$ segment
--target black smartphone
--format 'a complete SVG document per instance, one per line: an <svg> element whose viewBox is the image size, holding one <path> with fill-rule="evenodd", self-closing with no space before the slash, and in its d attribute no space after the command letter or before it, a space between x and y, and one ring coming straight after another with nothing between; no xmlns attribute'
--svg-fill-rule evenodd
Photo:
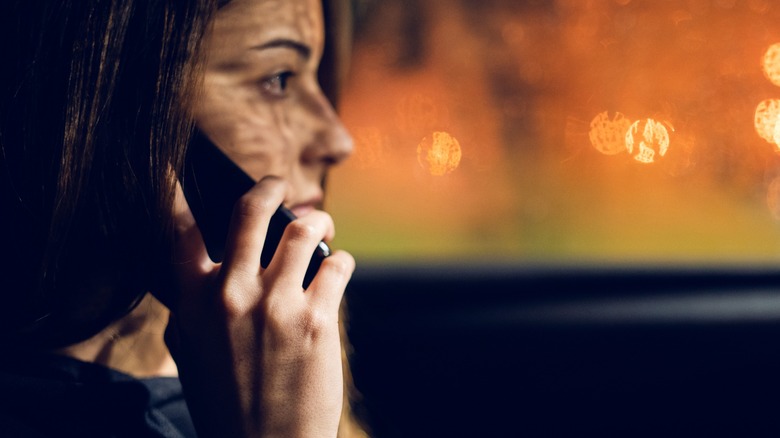
<svg viewBox="0 0 780 438"><path fill-rule="evenodd" d="M182 183L184 194L203 237L208 252L212 260L219 262L223 260L227 235L234 205L239 198L255 185L256 181L247 174L203 134L196 131L189 146L185 161ZM271 219L261 256L261 265L264 269L270 262L280 241L285 227L296 218L292 212L283 206L279 206ZM330 255L330 249L326 243L320 242L311 259L302 286L307 289L324 259Z"/></svg>

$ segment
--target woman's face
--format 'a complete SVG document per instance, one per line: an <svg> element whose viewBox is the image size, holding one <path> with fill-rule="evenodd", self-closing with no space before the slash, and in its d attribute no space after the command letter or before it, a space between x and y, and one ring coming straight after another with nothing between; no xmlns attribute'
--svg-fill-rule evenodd
<svg viewBox="0 0 780 438"><path fill-rule="evenodd" d="M322 181L329 167L344 160L352 152L352 140L317 83L317 72L325 40L321 0L234 0L217 12L211 33L206 37L207 59L202 92L194 106L197 126L234 161L256 180L272 175L285 179L291 187L284 202L298 216L303 216L322 202Z"/></svg>

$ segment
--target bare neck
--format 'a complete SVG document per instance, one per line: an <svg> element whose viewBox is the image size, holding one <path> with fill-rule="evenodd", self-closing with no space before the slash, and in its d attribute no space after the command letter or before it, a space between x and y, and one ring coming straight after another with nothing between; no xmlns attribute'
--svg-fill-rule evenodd
<svg viewBox="0 0 780 438"><path fill-rule="evenodd" d="M134 310L123 318L112 324L91 338L76 344L65 347L55 352L87 362L93 362L120 371L138 378L165 376L177 376L177 368L165 344L163 337L169 314L168 310L149 293Z"/></svg>

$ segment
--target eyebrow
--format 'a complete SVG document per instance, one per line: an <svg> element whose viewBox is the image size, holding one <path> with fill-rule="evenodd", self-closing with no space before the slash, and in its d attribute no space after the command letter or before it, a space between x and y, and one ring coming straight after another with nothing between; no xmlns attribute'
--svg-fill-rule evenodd
<svg viewBox="0 0 780 438"><path fill-rule="evenodd" d="M309 46L294 40L281 38L279 39L275 39L256 46L251 47L251 50L262 50L274 48L289 48L299 53L299 55L306 59L310 58L312 50Z"/></svg>

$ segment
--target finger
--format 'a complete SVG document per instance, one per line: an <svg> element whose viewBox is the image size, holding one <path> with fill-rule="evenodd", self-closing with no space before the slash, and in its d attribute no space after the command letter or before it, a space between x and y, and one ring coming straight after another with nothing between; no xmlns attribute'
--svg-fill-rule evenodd
<svg viewBox="0 0 780 438"><path fill-rule="evenodd" d="M306 292L306 294L310 301L320 303L324 308L334 312L338 310L342 300L346 287L354 272L355 268L355 260L350 254L344 251L336 251L330 256L324 259L320 268Z"/></svg>
<svg viewBox="0 0 780 438"><path fill-rule="evenodd" d="M238 200L234 208L228 233L223 268L226 274L236 270L257 275L260 269L262 249L272 215L283 201L287 190L287 184L279 178L270 176L264 178Z"/></svg>
<svg viewBox="0 0 780 438"><path fill-rule="evenodd" d="M201 234L185 198L181 185L177 182L174 200L173 223L174 227L173 270L179 287L174 289L189 291L198 291L203 289L201 286L207 277L216 267L209 257ZM181 297L172 295L176 291L168 291L155 295L170 309L175 311Z"/></svg>
<svg viewBox="0 0 780 438"><path fill-rule="evenodd" d="M320 211L315 211L293 221L286 227L278 247L264 274L267 278L273 279L274 284L281 286L278 290L298 291L302 289L303 279L313 254L319 243L323 239L328 240L334 236L334 227L332 219L327 213Z"/></svg>

